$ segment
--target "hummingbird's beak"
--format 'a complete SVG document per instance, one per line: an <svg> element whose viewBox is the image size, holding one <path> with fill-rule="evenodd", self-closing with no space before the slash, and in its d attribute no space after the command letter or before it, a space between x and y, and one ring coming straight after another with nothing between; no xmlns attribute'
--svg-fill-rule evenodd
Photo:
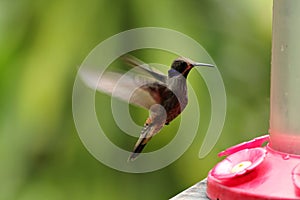
<svg viewBox="0 0 300 200"><path fill-rule="evenodd" d="M191 65L196 66L202 66L211 67L215 67L215 66L211 64L201 63L194 63Z"/></svg>

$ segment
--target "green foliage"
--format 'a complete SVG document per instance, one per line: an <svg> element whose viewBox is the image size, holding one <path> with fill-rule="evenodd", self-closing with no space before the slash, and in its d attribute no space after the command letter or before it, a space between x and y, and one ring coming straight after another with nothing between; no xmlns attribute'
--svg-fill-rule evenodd
<svg viewBox="0 0 300 200"><path fill-rule="evenodd" d="M223 149L267 132L269 111L269 92L271 33L271 0L226 0L196 0L178 1L166 0L157 2L132 0L125 1L91 0L84 1L80 0L42 1L27 0L18 2L5 0L0 2L0 82L1 95L0 102L1 107L0 118L0 199L6 200L15 199L27 200L44 199L168 199L206 176L209 170L220 160L216 154ZM198 86L203 88L203 94L198 94L200 99L201 119L199 133L191 147L179 160L162 170L145 174L128 174L116 171L101 164L88 153L78 137L73 121L71 103L73 82L79 66L91 49L110 36L125 30L145 26L156 26L174 29L190 36L205 47L218 66L224 80L228 101L227 116L223 132L215 148L205 159L199 160L197 156L209 119L209 101L205 87L201 77L191 73L190 82L194 87ZM149 149L157 149L170 141L174 135L170 134L178 128L178 120L151 141ZM131 149L136 140L126 137L118 140L119 128L112 128L112 140L124 149ZM168 64L174 59L171 55L150 54L141 52L142 59ZM147 113L133 107L131 112L137 122L142 124ZM106 95L97 95L97 101L110 102ZM113 127L113 119L106 120Z"/></svg>

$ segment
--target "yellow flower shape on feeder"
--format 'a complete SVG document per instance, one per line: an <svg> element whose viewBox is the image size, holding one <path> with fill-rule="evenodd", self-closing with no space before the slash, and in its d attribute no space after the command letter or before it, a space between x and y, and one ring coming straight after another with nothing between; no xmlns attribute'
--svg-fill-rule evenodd
<svg viewBox="0 0 300 200"><path fill-rule="evenodd" d="M227 157L222 161L215 166L212 170L211 175L216 178L221 180L226 179L231 179L238 176L244 175L258 167L263 161L265 159L266 153L267 152L264 148L258 147L256 148L248 149L244 149L235 153L232 154Z"/></svg>
<svg viewBox="0 0 300 200"><path fill-rule="evenodd" d="M296 165L296 166L292 171L292 180L294 185L297 189L299 192L300 188L300 163Z"/></svg>

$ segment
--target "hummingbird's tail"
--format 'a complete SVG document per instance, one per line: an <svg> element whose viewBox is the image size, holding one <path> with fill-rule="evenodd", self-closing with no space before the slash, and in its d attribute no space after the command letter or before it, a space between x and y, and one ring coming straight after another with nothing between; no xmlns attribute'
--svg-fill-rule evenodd
<svg viewBox="0 0 300 200"><path fill-rule="evenodd" d="M148 141L152 138L153 134L150 133L153 131L153 124L149 124L145 125L137 142L135 145L134 149L131 154L129 158L128 157L128 161L134 161L139 154L141 153Z"/></svg>

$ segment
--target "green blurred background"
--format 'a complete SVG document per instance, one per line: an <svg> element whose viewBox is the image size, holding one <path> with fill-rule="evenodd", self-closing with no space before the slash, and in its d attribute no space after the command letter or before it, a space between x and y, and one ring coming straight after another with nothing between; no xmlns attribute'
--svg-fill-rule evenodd
<svg viewBox="0 0 300 200"><path fill-rule="evenodd" d="M78 0L74 1L68 0L41 1L27 0L15 1L1 0L0 5L0 85L1 91L0 106L0 200L21 199L21 200L48 199L168 199L188 187L206 177L207 173L219 160L217 153L225 148L268 132L269 104L272 0L197 0L175 1L171 0L153 1L129 0L125 1L99 0ZM124 30L145 26L154 26L174 29L190 36L204 46L218 66L224 80L227 94L227 114L224 128L221 137L211 153L204 159L198 159L198 153L209 118L209 108L203 99L203 127L187 152L178 160L166 168L146 174L129 174L110 169L91 156L82 144L77 134L72 115L72 89L77 70L88 53L99 43L107 38ZM165 134L152 141L154 147L159 147L172 139L172 135ZM142 125L147 113L138 109L132 108L132 116ZM122 147L131 149L135 139L129 140L118 141ZM109 97L98 95L98 100L109 104ZM164 63L171 63L170 57L160 58ZM192 75L192 85L197 84L196 75ZM146 58L152 58L146 51ZM114 125L113 120L106 121ZM198 82L203 85L200 78Z"/></svg>

